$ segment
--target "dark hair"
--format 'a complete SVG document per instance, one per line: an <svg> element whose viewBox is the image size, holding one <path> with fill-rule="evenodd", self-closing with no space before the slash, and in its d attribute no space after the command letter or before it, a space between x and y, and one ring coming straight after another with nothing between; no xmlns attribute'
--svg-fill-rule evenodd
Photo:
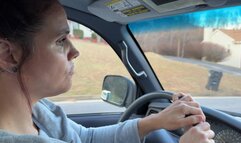
<svg viewBox="0 0 241 143"><path fill-rule="evenodd" d="M29 54L31 50L33 38L34 34L39 30L42 23L45 15L53 4L57 2L57 0L0 0L0 37L3 38L8 39L8 40L17 44L24 50L23 53L24 53L23 58L24 58L29 55Z"/></svg>
<svg viewBox="0 0 241 143"><path fill-rule="evenodd" d="M36 33L40 30L42 23L43 25L45 15L48 14L49 11L53 5L58 3L58 1L56 0L0 0L0 38L5 39L17 45L21 48L22 48L22 58L19 64L18 77L19 82L22 89L26 97L31 109L31 99L24 84L24 80L21 75L21 67L26 59L30 56L33 50L33 38Z"/></svg>

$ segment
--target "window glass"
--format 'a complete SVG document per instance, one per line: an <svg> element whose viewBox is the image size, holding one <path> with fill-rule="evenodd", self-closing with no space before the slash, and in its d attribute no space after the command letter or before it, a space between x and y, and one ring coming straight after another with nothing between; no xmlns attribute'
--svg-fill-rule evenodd
<svg viewBox="0 0 241 143"><path fill-rule="evenodd" d="M215 108L222 107L229 99L233 99L227 103L233 104L237 97L241 97L241 20L241 7L230 7L227 8L191 13L158 19L150 20L129 24L130 29L148 59L163 87L166 90L177 92L186 92L190 93L194 96L211 97L229 97L227 98L222 98L224 102ZM209 100L205 100L206 104ZM239 105L239 110L241 105Z"/></svg>
<svg viewBox="0 0 241 143"><path fill-rule="evenodd" d="M102 85L105 75L119 75L124 76L131 79L131 77L123 64L119 58L113 50L108 44L108 43L92 30L84 26L69 20L70 32L69 39L75 47L80 53L80 56L74 60L75 70L72 80L72 88L67 92L63 94L49 98L58 104L62 105L65 110L69 113L75 113L103 112L107 112L120 111L118 110L114 110L118 107L108 105L102 102L100 96L101 98ZM70 107L73 106L74 110ZM91 108L89 112L89 108Z"/></svg>

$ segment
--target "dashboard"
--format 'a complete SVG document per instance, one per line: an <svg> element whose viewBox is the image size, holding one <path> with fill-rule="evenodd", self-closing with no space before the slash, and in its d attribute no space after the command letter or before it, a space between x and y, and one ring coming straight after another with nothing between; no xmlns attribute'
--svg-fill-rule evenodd
<svg viewBox="0 0 241 143"><path fill-rule="evenodd" d="M227 124L212 117L207 116L207 121L210 123L211 127L211 128L215 133L216 134L214 139L216 143L241 143L241 132L237 130L232 128L232 127Z"/></svg>
<svg viewBox="0 0 241 143"><path fill-rule="evenodd" d="M232 116L217 110L214 110L206 107L202 107L203 110L206 116L207 123L208 121L211 126L211 128L215 133L215 139L214 137L215 143L241 143L241 121L236 118ZM157 113L164 109L171 104L169 103L165 103L155 102L151 102L153 103L149 104L148 110L146 115L151 115L149 114ZM170 134L175 141L173 142L176 142L180 136L184 133L183 129L177 129L179 130L171 131Z"/></svg>

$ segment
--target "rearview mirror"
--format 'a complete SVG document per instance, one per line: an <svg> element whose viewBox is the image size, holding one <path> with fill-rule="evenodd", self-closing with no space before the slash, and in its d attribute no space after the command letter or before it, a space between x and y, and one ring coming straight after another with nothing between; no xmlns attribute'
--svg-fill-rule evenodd
<svg viewBox="0 0 241 143"><path fill-rule="evenodd" d="M109 103L122 107L128 107L135 99L136 88L134 83L130 80L124 77L120 76L113 75L110 75L106 76L103 82L101 97L102 99L103 100Z"/></svg>

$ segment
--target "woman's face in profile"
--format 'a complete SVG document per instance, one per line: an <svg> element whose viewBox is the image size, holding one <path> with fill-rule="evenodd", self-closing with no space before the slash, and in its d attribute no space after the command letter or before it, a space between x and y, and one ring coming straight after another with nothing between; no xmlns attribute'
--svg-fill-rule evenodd
<svg viewBox="0 0 241 143"><path fill-rule="evenodd" d="M47 13L44 22L40 31L36 33L36 35L34 38L34 43L33 47L34 49L33 53L30 58L22 67L24 80L27 87L31 96L32 96L33 100L37 100L41 98L56 95L67 91L71 86L71 78L73 74L74 66L72 60L78 56L79 52L75 49L67 38L69 31L66 15L63 9L60 5L55 5L57 6L53 6L48 14Z"/></svg>

